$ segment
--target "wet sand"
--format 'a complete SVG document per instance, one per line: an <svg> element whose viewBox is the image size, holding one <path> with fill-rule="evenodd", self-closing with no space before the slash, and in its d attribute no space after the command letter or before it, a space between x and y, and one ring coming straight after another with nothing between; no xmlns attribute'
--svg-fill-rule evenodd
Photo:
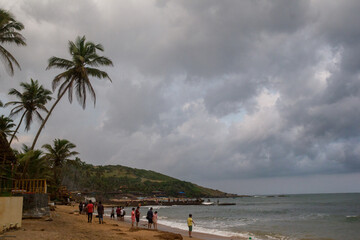
<svg viewBox="0 0 360 240"><path fill-rule="evenodd" d="M86 239L97 240L114 239L134 240L157 239L162 240L166 239L170 240L175 239L193 239L198 240L203 239L207 240L224 239L230 239L211 235L197 233L193 233L193 238L189 238L186 231L175 229L160 225L158 226L159 230L148 230L146 222L140 222L139 228L131 228L131 222L112 220L106 216L104 219L104 224L99 224L98 219L94 215L92 224L87 222L87 216L78 214L75 207L65 206L57 206L55 211L51 212L50 218L46 217L41 219L23 219L21 229L13 230L0 235L0 239L36 240L40 239L57 240L67 239L71 240Z"/></svg>

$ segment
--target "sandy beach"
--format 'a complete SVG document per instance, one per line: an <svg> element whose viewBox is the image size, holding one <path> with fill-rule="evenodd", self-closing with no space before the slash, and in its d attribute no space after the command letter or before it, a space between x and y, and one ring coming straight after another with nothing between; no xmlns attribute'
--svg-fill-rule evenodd
<svg viewBox="0 0 360 240"><path fill-rule="evenodd" d="M94 217L92 223L87 223L87 216L78 214L75 207L67 206L57 206L55 211L52 210L50 218L34 219L23 219L21 228L7 232L0 236L0 239L39 240L37 239L51 240L70 239L68 240L87 239L101 240L108 239L129 239L133 240L152 239L166 240L177 239L190 239L187 235L188 232L159 226L159 230L148 230L146 227L145 222L141 222L139 228L131 228L131 223L124 221L111 220L109 217L104 218L104 224L99 224L98 219ZM209 240L218 239L227 239L215 236L197 233L193 233L192 239L198 240L203 239Z"/></svg>

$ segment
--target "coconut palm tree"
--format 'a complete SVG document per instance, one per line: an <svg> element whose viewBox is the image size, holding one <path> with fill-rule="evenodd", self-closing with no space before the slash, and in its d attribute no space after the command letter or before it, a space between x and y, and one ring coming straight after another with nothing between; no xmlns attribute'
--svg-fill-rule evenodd
<svg viewBox="0 0 360 240"><path fill-rule="evenodd" d="M95 44L86 40L85 36L77 38L75 42L69 41L69 52L72 57L71 60L55 57L51 57L48 61L48 65L47 69L58 68L66 70L54 77L52 84L53 92L60 85L58 92L58 97L49 111L45 119L39 129L31 147L33 149L41 132L53 110L65 93L68 92L68 98L71 104L74 90L78 101L82 106L84 110L86 106L87 90L94 101L94 107L96 102L96 95L89 77L103 79L108 78L111 82L111 80L107 73L96 68L99 66L113 66L112 62L109 58L97 55L97 50L104 51L102 44Z"/></svg>
<svg viewBox="0 0 360 240"><path fill-rule="evenodd" d="M25 39L19 32L24 29L24 25L21 23L16 21L13 15L9 12L3 9L0 9L0 55L2 59L3 59L5 63L5 68L11 77L14 73L14 68L13 63L20 69L21 69L19 64L13 55L4 48L2 44L7 43L26 46Z"/></svg>
<svg viewBox="0 0 360 240"><path fill-rule="evenodd" d="M18 160L16 165L16 169L15 171L17 174L16 178L39 179L49 179L51 173L49 164L47 160L44 156L42 151L40 150L31 150L29 149L31 148L24 144L22 148L22 152L18 153L17 154L16 156ZM22 172L22 176L18 175Z"/></svg>
<svg viewBox="0 0 360 240"><path fill-rule="evenodd" d="M56 194L58 192L61 182L61 171L63 166L65 162L70 161L71 161L69 158L78 154L78 152L74 151L71 150L76 147L76 145L65 139L55 139L53 142L53 146L49 145L51 144L46 144L41 147L46 150L45 155L45 156L49 162L51 167L53 171L53 180Z"/></svg>
<svg viewBox="0 0 360 240"><path fill-rule="evenodd" d="M10 118L3 115L1 115L0 118L0 133L6 140L7 136L11 136L12 135L14 131L12 130L11 129L16 126L13 122L14 121Z"/></svg>
<svg viewBox="0 0 360 240"><path fill-rule="evenodd" d="M39 112L40 110L48 112L45 106L45 104L53 98L50 95L53 93L51 91L45 88L39 84L37 80L35 82L32 78L30 83L25 83L23 81L20 85L24 89L23 93L15 89L11 89L8 94L16 96L20 100L16 101L12 101L5 104L5 106L13 105L15 106L10 113L10 117L14 116L21 112L23 112L17 127L12 136L9 143L10 144L15 136L24 118L25 118L25 130L28 131L33 120L34 115L43 122L43 118Z"/></svg>

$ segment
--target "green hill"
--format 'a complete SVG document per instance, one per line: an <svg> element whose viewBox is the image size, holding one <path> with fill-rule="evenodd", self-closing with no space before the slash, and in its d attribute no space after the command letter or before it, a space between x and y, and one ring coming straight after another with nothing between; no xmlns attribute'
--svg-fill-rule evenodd
<svg viewBox="0 0 360 240"><path fill-rule="evenodd" d="M105 195L112 195L116 194L120 195L149 196L157 196L176 197L180 196L191 197L221 197L234 196L220 191L202 187L192 183L176 179L157 172L146 170L127 167L118 165L95 166L79 161L75 162L67 163L63 168L62 184L72 191L91 192L96 192Z"/></svg>

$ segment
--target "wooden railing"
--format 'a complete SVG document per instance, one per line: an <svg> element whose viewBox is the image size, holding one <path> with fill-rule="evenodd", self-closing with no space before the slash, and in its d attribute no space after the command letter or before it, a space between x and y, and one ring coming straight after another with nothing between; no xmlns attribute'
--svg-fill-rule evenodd
<svg viewBox="0 0 360 240"><path fill-rule="evenodd" d="M13 186L12 192L14 193L18 192L19 193L47 193L47 187L46 180L44 179L23 179L21 180L15 180Z"/></svg>

